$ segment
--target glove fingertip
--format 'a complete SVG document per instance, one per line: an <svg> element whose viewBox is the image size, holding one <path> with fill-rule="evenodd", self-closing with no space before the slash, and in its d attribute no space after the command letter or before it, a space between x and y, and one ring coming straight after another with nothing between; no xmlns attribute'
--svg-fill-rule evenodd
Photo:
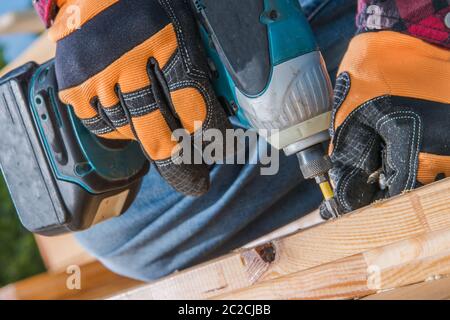
<svg viewBox="0 0 450 320"><path fill-rule="evenodd" d="M189 164L176 164L169 160L167 161L156 161L154 162L160 174L166 181L170 185L177 191L187 196L199 197L207 193L210 188L209 168L203 164L199 165Z"/></svg>

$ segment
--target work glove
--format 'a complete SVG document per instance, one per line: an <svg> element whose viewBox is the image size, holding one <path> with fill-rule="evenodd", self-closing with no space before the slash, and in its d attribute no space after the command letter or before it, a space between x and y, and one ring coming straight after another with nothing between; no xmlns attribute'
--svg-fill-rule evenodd
<svg viewBox="0 0 450 320"><path fill-rule="evenodd" d="M180 128L192 136L199 137L207 129L214 128L223 131L229 126L227 118L214 93L208 75L208 69L198 36L195 22L187 2L183 0L104 0L100 1L82 0L60 0L56 2L58 13L48 35L58 44L55 62L60 99L73 107L76 114L90 131L101 138L139 141L147 157L152 160L163 178L176 190L187 195L198 196L204 194L209 189L209 169L204 163L194 164L194 154L201 151L205 144L186 150L181 148L181 141L172 138L172 133ZM190 151L189 161L179 162Z"/></svg>
<svg viewBox="0 0 450 320"><path fill-rule="evenodd" d="M382 31L360 34L352 40L341 65L335 89L333 119L330 131L332 138L330 153L334 166L330 173L337 200L343 212L348 212L365 206L377 200L387 198L446 177L450 176L450 51L410 36L390 31ZM322 214L326 219L331 216L322 205Z"/></svg>

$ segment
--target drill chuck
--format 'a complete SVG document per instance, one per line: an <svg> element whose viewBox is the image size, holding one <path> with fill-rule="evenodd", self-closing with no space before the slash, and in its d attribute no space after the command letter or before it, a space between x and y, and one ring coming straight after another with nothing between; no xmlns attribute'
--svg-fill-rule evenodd
<svg viewBox="0 0 450 320"><path fill-rule="evenodd" d="M326 175L332 167L332 163L330 158L325 152L321 144L318 144L302 151L297 154L300 166L301 171L305 179L311 179L322 176Z"/></svg>
<svg viewBox="0 0 450 320"><path fill-rule="evenodd" d="M319 185L325 200L324 203L328 212L332 218L338 218L340 215L339 207L335 198L333 190L328 179L328 172L332 167L332 162L330 158L326 153L321 143L316 145L311 147L297 153L301 171L305 179L315 179L316 183Z"/></svg>

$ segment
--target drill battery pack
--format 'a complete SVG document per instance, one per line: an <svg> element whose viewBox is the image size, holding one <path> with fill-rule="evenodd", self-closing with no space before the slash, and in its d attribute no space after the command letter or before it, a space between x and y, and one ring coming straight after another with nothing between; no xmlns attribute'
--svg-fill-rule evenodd
<svg viewBox="0 0 450 320"><path fill-rule="evenodd" d="M135 198L140 188L142 177L149 171L149 164L137 142L127 141L110 141L99 138L90 133L76 117L72 108L59 101L57 94L58 90L53 61L40 66L34 63L29 63L5 75L0 81L0 127L2 136L0 140L0 165L14 204L23 225L32 232L48 236L84 230L103 221L120 215L127 210Z"/></svg>

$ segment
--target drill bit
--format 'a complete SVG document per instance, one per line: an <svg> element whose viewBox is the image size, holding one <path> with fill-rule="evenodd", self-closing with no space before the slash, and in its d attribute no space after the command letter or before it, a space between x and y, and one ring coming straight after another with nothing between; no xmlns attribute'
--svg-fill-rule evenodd
<svg viewBox="0 0 450 320"><path fill-rule="evenodd" d="M332 218L337 218L341 216L338 204L331 185L328 178L328 171L332 168L332 164L331 160L324 150L322 145L319 144L296 153L300 164L300 168L305 179L314 179L319 186L323 195L325 205Z"/></svg>
<svg viewBox="0 0 450 320"><path fill-rule="evenodd" d="M319 186L322 192L324 199L324 203L328 211L333 219L340 217L341 215L339 211L337 201L334 194L331 184L327 178L326 175L320 175L316 177L315 176L315 181Z"/></svg>

